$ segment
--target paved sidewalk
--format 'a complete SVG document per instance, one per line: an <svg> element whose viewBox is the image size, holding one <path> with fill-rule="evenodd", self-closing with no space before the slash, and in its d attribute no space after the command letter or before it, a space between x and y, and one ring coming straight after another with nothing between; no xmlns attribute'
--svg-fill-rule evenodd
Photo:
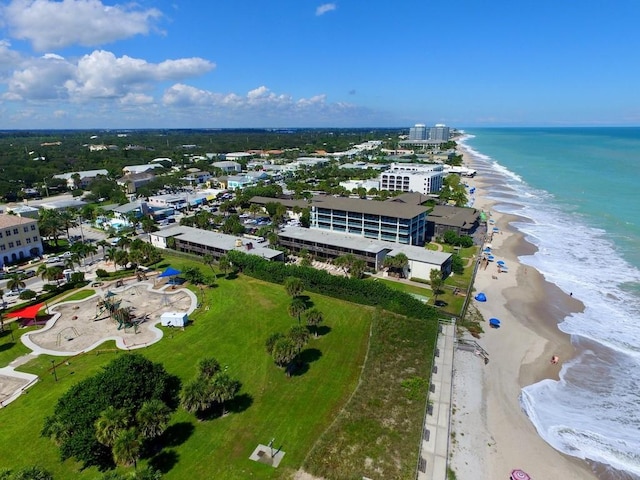
<svg viewBox="0 0 640 480"><path fill-rule="evenodd" d="M447 476L452 388L453 360L455 345L455 335L456 331L455 324L441 324L441 332L438 337L436 346L437 350L434 360L428 404L425 419L417 480L446 480Z"/></svg>

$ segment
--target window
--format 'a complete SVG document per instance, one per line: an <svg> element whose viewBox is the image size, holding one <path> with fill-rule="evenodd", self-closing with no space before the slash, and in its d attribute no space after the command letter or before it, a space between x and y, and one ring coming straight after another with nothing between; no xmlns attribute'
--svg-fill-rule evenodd
<svg viewBox="0 0 640 480"><path fill-rule="evenodd" d="M29 230L27 226L25 226L24 228L23 226L23 231L26 233L28 233Z"/></svg>
<svg viewBox="0 0 640 480"><path fill-rule="evenodd" d="M13 234L18 235L19 233L19 232L18 228L14 228L13 230Z"/></svg>
<svg viewBox="0 0 640 480"><path fill-rule="evenodd" d="M3 244L1 245L0 246L0 251L4 251L6 250L6 246Z"/></svg>
<svg viewBox="0 0 640 480"><path fill-rule="evenodd" d="M19 240L16 241L16 246L21 246L21 241Z"/></svg>
<svg viewBox="0 0 640 480"><path fill-rule="evenodd" d="M1 231L0 233L0 238L4 237L3 236L3 234Z"/></svg>
<svg viewBox="0 0 640 480"><path fill-rule="evenodd" d="M34 224L31 225L31 230L34 231L36 230L36 225Z"/></svg>
<svg viewBox="0 0 640 480"><path fill-rule="evenodd" d="M5 234L7 237L11 236L11 232L10 230L6 230L5 233Z"/></svg>
<svg viewBox="0 0 640 480"><path fill-rule="evenodd" d="M38 236L33 236L33 241L36 242L38 241Z"/></svg>
<svg viewBox="0 0 640 480"><path fill-rule="evenodd" d="M14 247L14 243L13 242L9 242L9 245L8 243L9 248L13 248Z"/></svg>
<svg viewBox="0 0 640 480"><path fill-rule="evenodd" d="M26 243L29 244L31 243L31 238L26 238Z"/></svg>

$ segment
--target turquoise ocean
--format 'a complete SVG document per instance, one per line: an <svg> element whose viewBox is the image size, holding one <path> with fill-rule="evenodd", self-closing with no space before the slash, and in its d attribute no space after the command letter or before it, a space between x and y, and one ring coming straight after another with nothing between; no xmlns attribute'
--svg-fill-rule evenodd
<svg viewBox="0 0 640 480"><path fill-rule="evenodd" d="M588 461L601 479L640 479L640 128L534 128L466 129L463 142L471 151L478 174L493 180L487 196L496 202L494 209L522 217L511 225L523 233L527 241L537 246L537 252L520 258L521 262L537 269L545 278L584 303L585 312L568 315L557 327L569 335L576 350L576 356L562 365L559 381L547 380L523 388L520 400L522 407L542 438L559 451Z"/></svg>

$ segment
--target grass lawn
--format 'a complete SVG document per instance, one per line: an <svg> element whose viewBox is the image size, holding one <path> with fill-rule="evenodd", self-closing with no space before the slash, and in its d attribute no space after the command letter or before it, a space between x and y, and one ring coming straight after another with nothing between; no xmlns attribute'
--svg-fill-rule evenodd
<svg viewBox="0 0 640 480"><path fill-rule="evenodd" d="M430 298L434 295L429 286L425 284L424 287L414 285L381 278L378 278L374 281L382 282L387 286L395 289L400 290L406 293L419 295L423 297L428 297Z"/></svg>
<svg viewBox="0 0 640 480"><path fill-rule="evenodd" d="M325 316L325 328L319 339L312 339L304 352L305 366L297 375L287 378L266 353L263 343L272 332L288 330L296 322L286 314L289 301L283 287L241 276L233 280L220 279L216 288L206 289L204 305L192 315L193 324L183 330L166 330L166 336L161 342L138 352L157 362L161 362L170 373L177 375L185 382L195 376L198 361L207 356L215 356L242 385L240 398L228 416L201 421L180 409L174 415L165 439L165 449L152 458L142 460L162 469L165 479L208 479L285 478L298 468L316 440L331 423L356 387L368 346L372 309L312 294L310 300ZM83 470L73 461L60 462L57 449L51 440L39 437L45 416L51 415L56 401L71 385L95 373L116 355L127 354L113 352L113 341L103 345L101 354L92 353L69 359L69 365L62 363L56 369L59 381L55 382L50 371L52 357L42 356L24 366L23 370L40 375L41 380L19 399L0 411L0 467L17 467L39 464L51 471L56 479L95 479L101 476L94 468ZM266 444L273 438L276 446L286 453L278 470L250 461L249 456L258 443ZM192 262L171 259L172 266L180 268ZM208 267L199 265L204 273Z"/></svg>
<svg viewBox="0 0 640 480"><path fill-rule="evenodd" d="M399 317L381 311L374 319L372 336L366 365L360 386L341 415L321 439L305 463L305 469L315 475L343 479L358 479L366 477L385 479L405 479L414 478L421 436L426 396L432 362L437 324Z"/></svg>
<svg viewBox="0 0 640 480"><path fill-rule="evenodd" d="M9 322L5 320L4 327L4 331L0 333L0 368L8 366L8 364L20 356L25 355L31 352L20 340L21 335L34 330L39 327L19 328L18 322L13 320Z"/></svg>

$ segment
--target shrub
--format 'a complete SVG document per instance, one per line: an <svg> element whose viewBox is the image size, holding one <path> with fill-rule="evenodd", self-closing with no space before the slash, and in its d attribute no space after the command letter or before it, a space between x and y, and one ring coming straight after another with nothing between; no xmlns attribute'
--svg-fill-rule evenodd
<svg viewBox="0 0 640 480"><path fill-rule="evenodd" d="M106 270L102 269L97 269L96 272L97 277L100 278L106 278L110 275L109 274Z"/></svg>
<svg viewBox="0 0 640 480"><path fill-rule="evenodd" d="M25 290L24 290L20 293L19 298L22 300L29 300L34 298L38 295L33 290L27 289Z"/></svg>

